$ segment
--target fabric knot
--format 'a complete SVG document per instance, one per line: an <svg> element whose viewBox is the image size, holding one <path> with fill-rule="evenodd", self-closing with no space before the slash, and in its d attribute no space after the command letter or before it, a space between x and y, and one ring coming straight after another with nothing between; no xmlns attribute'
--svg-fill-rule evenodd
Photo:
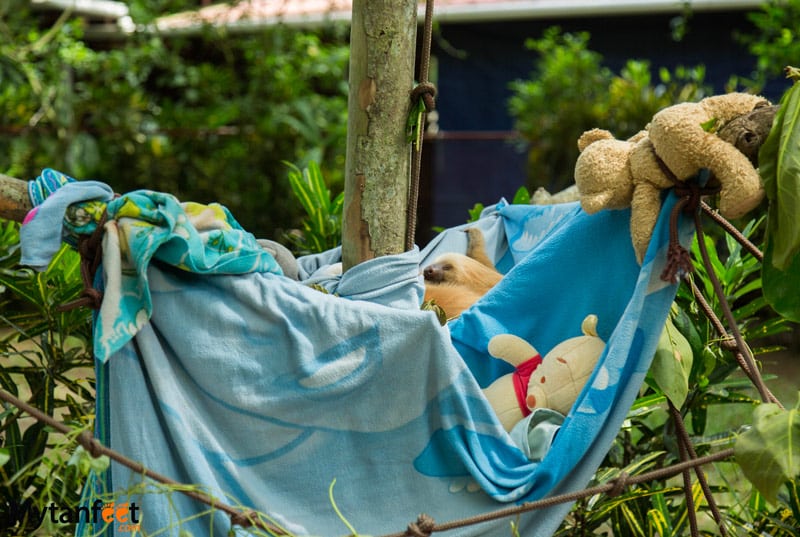
<svg viewBox="0 0 800 537"><path fill-rule="evenodd" d="M432 517L425 514L420 514L417 519L417 521L408 525L405 535L409 537L429 537L433 532L435 528L435 522Z"/></svg>
<svg viewBox="0 0 800 537"><path fill-rule="evenodd" d="M623 493L625 489L629 483L629 474L623 471L614 481L613 488L606 494L610 497L616 497Z"/></svg>
<svg viewBox="0 0 800 537"><path fill-rule="evenodd" d="M412 89L411 96L413 100L422 99L425 105L427 111L431 111L435 109L435 98L437 91L435 86L429 82L425 82L419 84Z"/></svg>

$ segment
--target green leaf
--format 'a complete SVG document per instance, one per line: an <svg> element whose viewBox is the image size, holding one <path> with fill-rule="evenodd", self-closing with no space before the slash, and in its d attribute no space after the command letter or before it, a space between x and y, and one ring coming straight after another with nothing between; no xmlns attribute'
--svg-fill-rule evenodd
<svg viewBox="0 0 800 537"><path fill-rule="evenodd" d="M719 118L713 117L707 121L700 124L702 128L705 132L712 133L716 133L719 123Z"/></svg>
<svg viewBox="0 0 800 537"><path fill-rule="evenodd" d="M468 210L469 218L468 222L472 222L477 221L480 217L480 215L485 208L483 204L479 203L475 203L472 209Z"/></svg>
<svg viewBox="0 0 800 537"><path fill-rule="evenodd" d="M800 413L797 408L786 410L775 404L760 404L754 411L754 421L752 427L738 437L734 448L736 459L748 479L769 502L776 503L778 491L782 485L800 476Z"/></svg>
<svg viewBox="0 0 800 537"><path fill-rule="evenodd" d="M688 341L673 324L671 318L668 318L659 340L655 355L649 371L652 379L658 387L676 407L681 407L689 391L689 376L692 368L693 356L692 350Z"/></svg>
<svg viewBox="0 0 800 537"><path fill-rule="evenodd" d="M523 186L516 191L512 203L515 204L530 204L530 194L528 190Z"/></svg>
<svg viewBox="0 0 800 537"><path fill-rule="evenodd" d="M759 172L762 178L769 203L768 215L767 242L773 246L772 253L768 260L765 256L764 264L770 263L779 270L787 270L795 257L800 253L800 223L797 218L800 208L800 83L796 82L783 96L771 130L759 153Z"/></svg>
<svg viewBox="0 0 800 537"><path fill-rule="evenodd" d="M11 460L11 453L9 449L7 448L0 448L0 466L3 466Z"/></svg>
<svg viewBox="0 0 800 537"><path fill-rule="evenodd" d="M776 267L772 261L774 245L768 236L764 254L764 261L762 265L762 286L764 297L773 309L784 318L794 322L800 322L800 280L800 255L793 256L787 269L783 270Z"/></svg>

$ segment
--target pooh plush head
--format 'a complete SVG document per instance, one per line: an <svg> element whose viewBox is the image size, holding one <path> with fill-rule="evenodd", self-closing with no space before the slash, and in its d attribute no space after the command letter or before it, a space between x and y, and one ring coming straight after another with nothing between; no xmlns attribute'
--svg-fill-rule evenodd
<svg viewBox="0 0 800 537"><path fill-rule="evenodd" d="M558 344L542 358L533 346L523 339L511 334L496 335L490 340L488 349L491 356L506 361L515 367L515 372L500 377L483 391L507 431L536 408L548 408L567 415L590 376L605 346L604 342L598 336L596 330L598 320L596 315L588 315L580 326L584 335L568 339Z"/></svg>
<svg viewBox="0 0 800 537"><path fill-rule="evenodd" d="M642 262L661 208L660 191L692 178L705 168L719 184L719 211L726 218L738 218L756 207L763 198L764 192L757 169L748 157L717 133L725 124L760 107L769 106L769 102L761 97L744 93L731 93L706 98L696 103L683 103L668 107L655 114L647 128L628 140L615 140L610 132L596 129L587 132L577 142L581 152L576 162L575 177L583 209L590 214L603 209L617 209L630 206L632 243L638 260Z"/></svg>

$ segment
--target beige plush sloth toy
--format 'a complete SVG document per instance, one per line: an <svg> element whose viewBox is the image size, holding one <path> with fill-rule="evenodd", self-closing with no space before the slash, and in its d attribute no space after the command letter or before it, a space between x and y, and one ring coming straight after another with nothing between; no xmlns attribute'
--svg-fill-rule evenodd
<svg viewBox="0 0 800 537"><path fill-rule="evenodd" d="M559 343L543 358L533 346L523 339L511 334L495 335L488 344L489 355L514 365L516 370L495 380L484 392L504 428L509 431L535 408L549 408L564 415L568 414L592 372L606 344L597 335L596 328L598 319L596 315L588 315L582 323L581 328L584 335L571 338Z"/></svg>
<svg viewBox="0 0 800 537"><path fill-rule="evenodd" d="M576 162L575 179L583 209L591 214L601 210L631 207L631 236L637 258L641 264L661 207L660 191L675 185L670 173L680 182L695 177L701 169L708 169L720 186L719 212L727 218L734 219L742 216L757 206L763 198L764 193L757 167L732 144L717 136L716 132L729 121L770 103L761 97L743 93L730 93L706 98L696 103L683 103L668 107L655 114L647 128L627 140L616 140L609 131L595 129L585 132L578 141L580 154Z"/></svg>

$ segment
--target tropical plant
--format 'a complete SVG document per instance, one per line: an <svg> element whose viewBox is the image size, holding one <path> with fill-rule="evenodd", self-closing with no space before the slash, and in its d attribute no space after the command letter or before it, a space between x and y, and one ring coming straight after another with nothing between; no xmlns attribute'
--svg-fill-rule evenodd
<svg viewBox="0 0 800 537"><path fill-rule="evenodd" d="M46 271L40 272L19 268L18 225L5 221L0 228L0 388L47 414L68 423L78 431L90 428L93 420L94 388L93 362L91 348L91 313L83 309L60 311L59 306L78 297L83 289L78 254L66 246L62 247ZM72 457L74 446L67 438L39 422L35 422L15 407L4 403L0 417L0 535L30 535L41 523L39 516L52 500L68 505L77 505L86 474ZM51 528L51 535L71 535L71 524Z"/></svg>
<svg viewBox="0 0 800 537"><path fill-rule="evenodd" d="M302 230L296 230L288 233L284 236L294 247L298 254L319 253L337 246L341 243L343 192L333 197L316 162L312 161L303 170L287 162L289 167L288 178L295 198L307 214L302 223Z"/></svg>
<svg viewBox="0 0 800 537"><path fill-rule="evenodd" d="M284 178L284 159L303 167L316 160L333 186L343 182L347 104L347 26L334 24L309 33L281 26L248 35L229 35L208 27L193 37L139 31L112 44L87 39L82 20L69 10L54 21L31 8L29 0L8 0L0 4L0 172L30 180L48 166L80 179L99 179L121 192L144 188L172 193L184 201L223 202L245 228L262 238L279 238L282 230L296 225L302 216L296 205L284 202L292 195ZM134 23L144 28L158 15L196 7L197 1L175 0L168 2L132 2L130 8Z"/></svg>
<svg viewBox="0 0 800 537"><path fill-rule="evenodd" d="M761 473L767 461L780 461L798 454L785 446L785 436L800 438L800 421L796 409L775 414L771 427L784 432L771 439L757 438L761 443L747 440L751 411L762 412L772 406L760 403L749 380L742 376L732 352L719 345L720 336L688 284L680 287L665 330L672 335L662 342L640 397L630 411L626 422L595 477L596 482L611 480L624 472L635 475L681 461L675 427L667 403L671 400L685 420L698 456L714 448L738 446L736 461L717 464L718 471L708 472L711 488L720 504L726 524L747 531L746 535L796 536L800 521L797 505L797 480L800 468L787 470L786 476L765 478L773 492L789 481L782 493L769 494L769 502L765 501L763 485L753 489L748 480L753 473L751 462L755 459ZM688 515L683 488L678 481L668 481L640 485L616 497L598 495L578 503L559 531L558 535L594 535L603 530L611 530L615 536L681 536L688 532ZM772 342L775 335L791 329L786 320L773 312L761 294L760 262L730 236L713 234L702 238L726 299L731 305L736 322L755 356L759 357L778 349ZM724 318L722 306L715 293L696 238L692 246L694 269L689 278L700 291L718 318ZM708 534L716 535L708 506L703 503L701 487L695 481L692 492L696 509L708 516L700 521ZM747 237L763 236L764 216L747 224L742 233ZM658 369L659 353L673 364L671 368Z"/></svg>
<svg viewBox="0 0 800 537"><path fill-rule="evenodd" d="M739 40L746 45L753 56L757 58L756 71L754 75L756 87L762 87L768 82L779 78L775 75L781 72L785 65L795 65L800 54L800 42L797 31L800 26L800 0L768 0L761 5L759 9L748 14L749 19L755 27L753 34L745 32L739 34Z"/></svg>

